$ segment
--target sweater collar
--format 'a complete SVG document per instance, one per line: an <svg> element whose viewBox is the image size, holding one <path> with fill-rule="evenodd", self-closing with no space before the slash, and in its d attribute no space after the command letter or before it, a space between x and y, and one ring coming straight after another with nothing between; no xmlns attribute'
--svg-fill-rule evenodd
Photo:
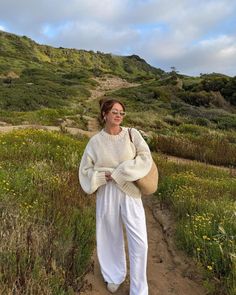
<svg viewBox="0 0 236 295"><path fill-rule="evenodd" d="M120 133L116 135L112 135L108 133L103 129L101 131L101 135L105 138L109 140L118 140L122 138L125 134L127 130L127 128L123 127L121 127L121 129Z"/></svg>

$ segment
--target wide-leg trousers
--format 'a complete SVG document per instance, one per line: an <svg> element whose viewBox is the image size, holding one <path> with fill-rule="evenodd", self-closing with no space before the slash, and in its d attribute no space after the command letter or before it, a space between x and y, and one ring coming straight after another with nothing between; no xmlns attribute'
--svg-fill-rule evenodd
<svg viewBox="0 0 236 295"><path fill-rule="evenodd" d="M114 181L110 181L98 189L96 197L96 229L97 253L102 275L105 281L109 283L121 284L125 279L127 271L126 266L126 260L124 240L123 229L123 224L125 225L128 243L130 266L130 295L148 295L148 288L146 272L147 264L147 256L148 246L145 214L141 198L134 198L127 195L117 187Z"/></svg>

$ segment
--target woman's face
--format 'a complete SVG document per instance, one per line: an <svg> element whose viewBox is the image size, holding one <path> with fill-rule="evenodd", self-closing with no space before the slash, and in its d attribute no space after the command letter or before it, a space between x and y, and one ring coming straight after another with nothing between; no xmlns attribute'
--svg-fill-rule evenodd
<svg viewBox="0 0 236 295"><path fill-rule="evenodd" d="M122 123L125 113L123 109L122 105L118 104L120 103L115 103L110 111L106 114L105 115L106 121L106 125L112 126L110 127L118 126Z"/></svg>

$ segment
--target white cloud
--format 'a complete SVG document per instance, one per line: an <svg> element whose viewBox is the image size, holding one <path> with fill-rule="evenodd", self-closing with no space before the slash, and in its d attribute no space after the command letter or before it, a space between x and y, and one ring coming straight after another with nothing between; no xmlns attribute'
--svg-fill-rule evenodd
<svg viewBox="0 0 236 295"><path fill-rule="evenodd" d="M163 68L165 64L169 66L165 69L169 71L171 66L174 66L183 73L189 73L197 76L200 72L204 73L217 72L225 73L233 76L235 75L236 57L236 36L222 36L201 41L193 46L188 48L183 48L177 52L179 53L178 57L174 56L172 58L169 54L169 58L167 59L162 58ZM155 63L158 58L158 53L152 62Z"/></svg>
<svg viewBox="0 0 236 295"><path fill-rule="evenodd" d="M66 43L68 47L79 48L83 49L116 53L121 53L121 48L124 49L130 44L137 43L138 37L136 32L128 29L124 30L119 30L115 31L105 26L95 22L87 23L75 22L77 23L68 23L60 30L59 35L60 39L56 35L53 41L57 46L64 46L64 43Z"/></svg>

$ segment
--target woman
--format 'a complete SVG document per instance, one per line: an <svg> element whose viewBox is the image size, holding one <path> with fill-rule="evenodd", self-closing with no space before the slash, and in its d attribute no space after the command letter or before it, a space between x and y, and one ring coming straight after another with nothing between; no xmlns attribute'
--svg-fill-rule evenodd
<svg viewBox="0 0 236 295"><path fill-rule="evenodd" d="M89 194L96 192L96 229L97 253L102 275L107 285L107 289L112 293L116 292L120 285L125 280L126 274L126 261L122 225L125 225L127 235L130 263L130 295L148 295L148 289L146 273L148 244L147 238L145 214L141 198L141 193L134 181L146 175L151 168L152 160L149 148L145 141L137 130L133 128L129 132L128 128L120 126L125 115L125 107L122 102L114 99L100 100L101 118L105 124L103 129L89 140L81 160L79 171L79 177L81 185L84 191Z"/></svg>

